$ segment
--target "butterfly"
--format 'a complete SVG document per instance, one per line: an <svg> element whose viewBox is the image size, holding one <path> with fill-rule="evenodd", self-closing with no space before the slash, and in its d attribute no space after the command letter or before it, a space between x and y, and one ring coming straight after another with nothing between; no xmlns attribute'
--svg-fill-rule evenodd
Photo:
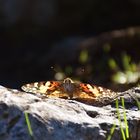
<svg viewBox="0 0 140 140"><path fill-rule="evenodd" d="M47 97L57 97L67 99L71 99L76 100L81 102L98 106L102 106L108 104L112 102L119 96L117 92L111 91L113 90L108 89L98 86L90 84L74 82L71 78L67 78L62 81L54 81L38 82L27 84L26 84L21 87L23 91L37 94L39 93L44 95Z"/></svg>

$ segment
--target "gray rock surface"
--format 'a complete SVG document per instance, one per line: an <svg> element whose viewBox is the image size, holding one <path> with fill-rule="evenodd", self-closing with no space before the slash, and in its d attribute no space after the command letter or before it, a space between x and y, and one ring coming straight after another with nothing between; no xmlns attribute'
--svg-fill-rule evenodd
<svg viewBox="0 0 140 140"><path fill-rule="evenodd" d="M101 107L97 107L78 102L79 101L61 99L55 98L45 98L40 95L36 95L23 92L16 90L10 89L0 86L0 140L60 140L106 140L114 123L116 123L116 127L113 135L111 140L121 140L122 138L119 122L117 118L117 113L116 108L109 105ZM130 139L136 140L140 140L140 112L133 104L133 108L127 108L126 111L127 118L129 129ZM29 134L28 128L25 120L25 116L24 112L28 112L29 119L32 127L33 134L32 138ZM134 88L125 92L139 97L140 92L140 88ZM125 125L123 119L123 110L120 106L119 110L121 115L122 126L125 133Z"/></svg>

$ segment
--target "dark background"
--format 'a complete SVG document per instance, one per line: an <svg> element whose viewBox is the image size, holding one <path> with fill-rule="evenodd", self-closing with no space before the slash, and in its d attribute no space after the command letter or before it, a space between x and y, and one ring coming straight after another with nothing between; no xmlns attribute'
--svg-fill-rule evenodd
<svg viewBox="0 0 140 140"><path fill-rule="evenodd" d="M140 71L140 63L139 59L140 45L140 4L139 0L119 0L115 1L107 0L89 0L85 1L81 0L73 1L75 0L39 0L41 1L33 0L11 0L1 0L0 3L0 83L1 85L13 88L19 88L24 83L43 80L57 80L69 77L86 82L97 84L117 90L123 90L139 83ZM113 76L117 76L122 80L113 80Z"/></svg>

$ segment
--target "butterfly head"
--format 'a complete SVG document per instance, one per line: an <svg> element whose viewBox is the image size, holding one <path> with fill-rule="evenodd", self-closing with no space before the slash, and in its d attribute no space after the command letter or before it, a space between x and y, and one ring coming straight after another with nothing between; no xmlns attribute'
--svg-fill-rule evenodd
<svg viewBox="0 0 140 140"><path fill-rule="evenodd" d="M64 79L63 83L65 84L69 84L74 83L72 79L71 78L68 78Z"/></svg>

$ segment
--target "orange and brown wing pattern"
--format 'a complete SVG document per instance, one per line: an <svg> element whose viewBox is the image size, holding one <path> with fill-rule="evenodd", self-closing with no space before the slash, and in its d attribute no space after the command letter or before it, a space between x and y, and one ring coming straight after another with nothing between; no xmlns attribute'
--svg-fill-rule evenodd
<svg viewBox="0 0 140 140"><path fill-rule="evenodd" d="M68 95L67 94L63 92L62 82L54 81L49 81L45 82L38 82L27 84L26 84L21 87L23 91L31 93L36 93L34 94L40 93L46 95L48 97L55 97L64 98L68 98Z"/></svg>
<svg viewBox="0 0 140 140"><path fill-rule="evenodd" d="M88 84L81 83L79 88L81 89L79 91L81 92L77 92L77 95L75 96L75 100L82 101L82 102L94 105L102 106L104 103L104 105L110 103L115 100L118 96L119 95L115 92L109 89L104 88L99 86Z"/></svg>
<svg viewBox="0 0 140 140"><path fill-rule="evenodd" d="M109 89L104 88L99 86L89 84L81 83L80 84L78 83L73 82L70 78L65 78L63 82L56 81L38 82L23 85L22 88L24 91L32 93L39 93L43 94L48 97L56 97L63 98L67 99L68 98L83 102L89 104L95 105L98 106L102 106L112 102L113 101L119 96L119 94Z"/></svg>
<svg viewBox="0 0 140 140"><path fill-rule="evenodd" d="M58 87L59 89L60 83L56 81L48 81L46 82L38 82L27 84L26 84L21 87L24 91L34 93L40 93L47 94L47 92L51 92L52 91L57 90Z"/></svg>

